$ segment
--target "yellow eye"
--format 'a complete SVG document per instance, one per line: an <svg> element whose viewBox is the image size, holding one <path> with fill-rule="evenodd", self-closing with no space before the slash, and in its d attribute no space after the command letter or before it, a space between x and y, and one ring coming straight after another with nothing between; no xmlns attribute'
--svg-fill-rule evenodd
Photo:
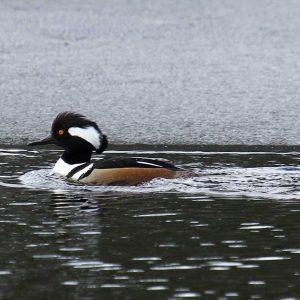
<svg viewBox="0 0 300 300"><path fill-rule="evenodd" d="M58 135L63 135L64 134L64 130L60 129L58 132Z"/></svg>

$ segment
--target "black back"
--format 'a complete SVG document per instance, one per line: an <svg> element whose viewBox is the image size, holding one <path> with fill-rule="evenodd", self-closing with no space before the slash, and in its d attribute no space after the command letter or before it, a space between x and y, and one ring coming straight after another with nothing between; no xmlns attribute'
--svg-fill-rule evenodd
<svg viewBox="0 0 300 300"><path fill-rule="evenodd" d="M155 159L147 158L132 158L122 157L118 157L116 158L109 158L101 160L96 161L94 164L94 168L97 169L101 169L122 168L167 168L167 169L176 171L177 170L181 170L181 169L177 167L169 161Z"/></svg>

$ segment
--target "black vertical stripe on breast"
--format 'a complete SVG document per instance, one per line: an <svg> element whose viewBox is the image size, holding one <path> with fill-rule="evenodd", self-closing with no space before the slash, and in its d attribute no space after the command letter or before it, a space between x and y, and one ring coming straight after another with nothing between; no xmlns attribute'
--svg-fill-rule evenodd
<svg viewBox="0 0 300 300"><path fill-rule="evenodd" d="M92 166L89 170L81 175L78 179L79 180L80 180L90 175L94 169L94 166Z"/></svg>
<svg viewBox="0 0 300 300"><path fill-rule="evenodd" d="M69 172L66 177L69 178L70 178L74 175L79 171L80 171L92 163L89 162L84 164L83 164L76 167Z"/></svg>

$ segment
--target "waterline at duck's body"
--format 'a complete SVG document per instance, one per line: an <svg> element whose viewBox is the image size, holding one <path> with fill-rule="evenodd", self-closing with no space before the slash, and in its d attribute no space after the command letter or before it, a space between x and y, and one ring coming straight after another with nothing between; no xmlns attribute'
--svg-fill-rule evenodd
<svg viewBox="0 0 300 300"><path fill-rule="evenodd" d="M170 161L156 159L144 158L132 158L122 157L102 159L92 162L90 160L93 152L102 153L106 148L108 144L106 136L103 135L97 124L78 114L68 112L64 112L57 116L52 125L51 136L39 142L32 143L29 145L39 145L52 143L63 147L65 150L61 158L58 160L53 169L54 173L66 179L80 182L85 184L102 185L135 185L149 181L155 178L164 178L169 179L173 178L190 176L191 172L187 171L175 166Z"/></svg>

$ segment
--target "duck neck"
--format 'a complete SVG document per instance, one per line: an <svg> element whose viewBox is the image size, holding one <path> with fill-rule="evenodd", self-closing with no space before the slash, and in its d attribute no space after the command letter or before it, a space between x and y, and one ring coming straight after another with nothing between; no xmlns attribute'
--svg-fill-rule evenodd
<svg viewBox="0 0 300 300"><path fill-rule="evenodd" d="M90 149L85 149L84 151L81 149L71 149L73 150L68 149L66 150L65 150L61 158L63 159L63 161L69 164L77 164L89 162L91 158L92 154L92 150Z"/></svg>

